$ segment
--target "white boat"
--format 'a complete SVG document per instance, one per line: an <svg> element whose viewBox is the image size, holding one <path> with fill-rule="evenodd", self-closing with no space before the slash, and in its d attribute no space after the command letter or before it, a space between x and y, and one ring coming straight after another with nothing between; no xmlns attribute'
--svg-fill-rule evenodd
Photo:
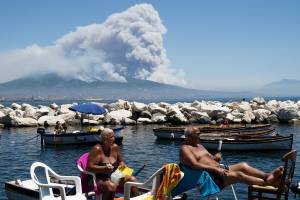
<svg viewBox="0 0 300 200"><path fill-rule="evenodd" d="M9 181L5 183L5 189L6 195L8 200L39 200L39 188L37 184L35 184L33 180L29 179L27 180L20 181L22 180ZM67 189L66 193L71 193L73 188L75 186L69 183L66 185L65 186ZM59 191L54 189L53 191L55 194L59 194Z"/></svg>
<svg viewBox="0 0 300 200"><path fill-rule="evenodd" d="M49 145L57 145L78 144L93 144L98 143L101 139L100 134L101 136L101 132L83 132L77 131L68 133L58 134L47 132L42 128L38 128L37 133L39 133L41 137L41 144L44 145L44 144ZM123 136L118 132L124 128L125 127L119 127L121 128L117 128L113 129L115 133L115 143L119 145L121 145L123 140Z"/></svg>
<svg viewBox="0 0 300 200"><path fill-rule="evenodd" d="M214 138L212 139L206 138L208 139L200 139L200 143L206 148L212 150L218 150L221 140L222 146L222 150L239 150L248 151L269 150L290 150L292 149L293 141L293 134L292 134L288 136L283 136L277 135L275 136L265 137L246 139L242 139L224 138L218 139Z"/></svg>
<svg viewBox="0 0 300 200"><path fill-rule="evenodd" d="M29 180L21 181L19 180L6 182L5 185L5 190L8 200L39 200L39 189L37 185L30 179Z"/></svg>

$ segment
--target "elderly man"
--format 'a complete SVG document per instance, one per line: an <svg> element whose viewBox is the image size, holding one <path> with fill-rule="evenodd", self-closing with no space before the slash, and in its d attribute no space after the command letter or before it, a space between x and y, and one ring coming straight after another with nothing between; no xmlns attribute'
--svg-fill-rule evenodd
<svg viewBox="0 0 300 200"><path fill-rule="evenodd" d="M243 162L231 165L226 168L220 166L221 154L211 155L200 143L199 137L200 135L200 130L194 127L190 127L185 130L186 142L185 144L181 146L180 153L180 163L194 170L200 170L208 172L215 184L221 189L229 185L239 182L247 184L266 185L275 185L279 183L283 170L282 166L277 168L270 173L266 173L262 171L248 165L247 163Z"/></svg>
<svg viewBox="0 0 300 200"><path fill-rule="evenodd" d="M113 129L105 128L101 134L101 142L93 147L89 153L88 166L87 165L88 170L95 173L97 178L97 182L103 192L103 200L112 200L116 192L123 189L124 182L129 181L136 181L135 177L131 176L127 176L120 182L119 186L115 183L111 181L110 177L113 171L119 166L126 166L124 161L122 158L119 147L118 145L114 143L115 139ZM136 195L137 189L133 187L132 195Z"/></svg>

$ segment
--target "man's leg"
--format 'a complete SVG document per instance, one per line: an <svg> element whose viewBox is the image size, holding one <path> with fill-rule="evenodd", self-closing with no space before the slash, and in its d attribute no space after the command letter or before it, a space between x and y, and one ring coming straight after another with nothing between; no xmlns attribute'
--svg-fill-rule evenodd
<svg viewBox="0 0 300 200"><path fill-rule="evenodd" d="M242 163L239 163L232 165L229 166L229 171L236 172L242 172L247 175L252 176L266 180L265 179L270 175L260 170L250 166L245 162L240 162Z"/></svg>
<svg viewBox="0 0 300 200"><path fill-rule="evenodd" d="M240 171L230 171L225 174L227 175L223 177L225 187L229 185L234 184L239 182L240 183L244 183L250 185L256 184L257 185L261 185L265 184L265 181L263 179L252 176L250 176Z"/></svg>

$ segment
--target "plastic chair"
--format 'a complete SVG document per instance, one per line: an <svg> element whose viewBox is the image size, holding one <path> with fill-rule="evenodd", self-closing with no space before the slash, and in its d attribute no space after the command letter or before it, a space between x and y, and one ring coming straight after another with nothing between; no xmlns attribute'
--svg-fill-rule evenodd
<svg viewBox="0 0 300 200"><path fill-rule="evenodd" d="M31 165L30 172L32 180L39 186L39 199L42 200L86 200L86 198L83 193L82 195L82 190L80 180L80 178L75 176L61 176L57 174L49 167L45 164L40 162L36 162ZM75 183L76 193L73 195L66 195L66 189L67 189L65 184L55 183L50 182L50 175L56 179L56 180L65 181L71 181ZM60 196L55 196L52 189L54 189L54 188L59 190Z"/></svg>
<svg viewBox="0 0 300 200"><path fill-rule="evenodd" d="M165 170L165 166L158 170L149 178L144 183L134 182L126 182L124 185L124 200L147 200L157 199L157 195L158 191L159 188L162 183L163 176L166 174L164 174ZM147 188L150 184L152 185L151 190L148 192L138 196L130 198L130 193L132 185L133 186L135 186L139 188ZM180 171L180 178L178 181L178 182L183 178L184 174L184 173ZM171 192L170 190L169 193L167 195L167 199L172 199Z"/></svg>
<svg viewBox="0 0 300 200"><path fill-rule="evenodd" d="M87 164L89 155L88 151L87 153L84 153L77 161L77 167L81 173L80 179L81 178L82 189L86 196L90 196L87 194L92 191L95 192L96 200L100 200L102 195L99 187L96 182L96 177L95 173L90 172L86 170L87 168ZM93 181L93 185L92 186L88 184L88 175L92 176Z"/></svg>
<svg viewBox="0 0 300 200"><path fill-rule="evenodd" d="M269 199L280 200L282 195L284 195L284 199L287 200L290 186L294 173L295 166L296 162L297 151L296 150L292 150L286 154L282 157L282 161L284 162L284 169L282 177L280 182L278 186L276 187L272 186L268 186L252 185L248 187L248 200L261 199ZM269 196L263 196L263 194L268 194ZM270 197L270 194L273 196L274 197Z"/></svg>

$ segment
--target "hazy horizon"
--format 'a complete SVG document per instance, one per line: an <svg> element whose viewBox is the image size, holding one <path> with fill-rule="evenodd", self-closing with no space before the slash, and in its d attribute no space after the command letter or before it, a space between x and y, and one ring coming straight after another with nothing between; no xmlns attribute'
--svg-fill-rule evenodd
<svg viewBox="0 0 300 200"><path fill-rule="evenodd" d="M75 77L85 81L102 80L108 80L124 82L128 78L136 78L177 85L188 88L223 91L248 91L258 89L267 84L285 79L298 79L300 58L299 24L300 20L298 13L300 2L290 0L285 2L277 1L255 1L243 2L237 1L217 2L206 2L202 1L194 3L161 1L124 1L120 2L108 1L101 2L93 1L89 3L64 1L39 2L35 1L20 2L14 1L0 2L1 35L0 40L0 83L12 80L34 73L55 72L67 77Z"/></svg>

